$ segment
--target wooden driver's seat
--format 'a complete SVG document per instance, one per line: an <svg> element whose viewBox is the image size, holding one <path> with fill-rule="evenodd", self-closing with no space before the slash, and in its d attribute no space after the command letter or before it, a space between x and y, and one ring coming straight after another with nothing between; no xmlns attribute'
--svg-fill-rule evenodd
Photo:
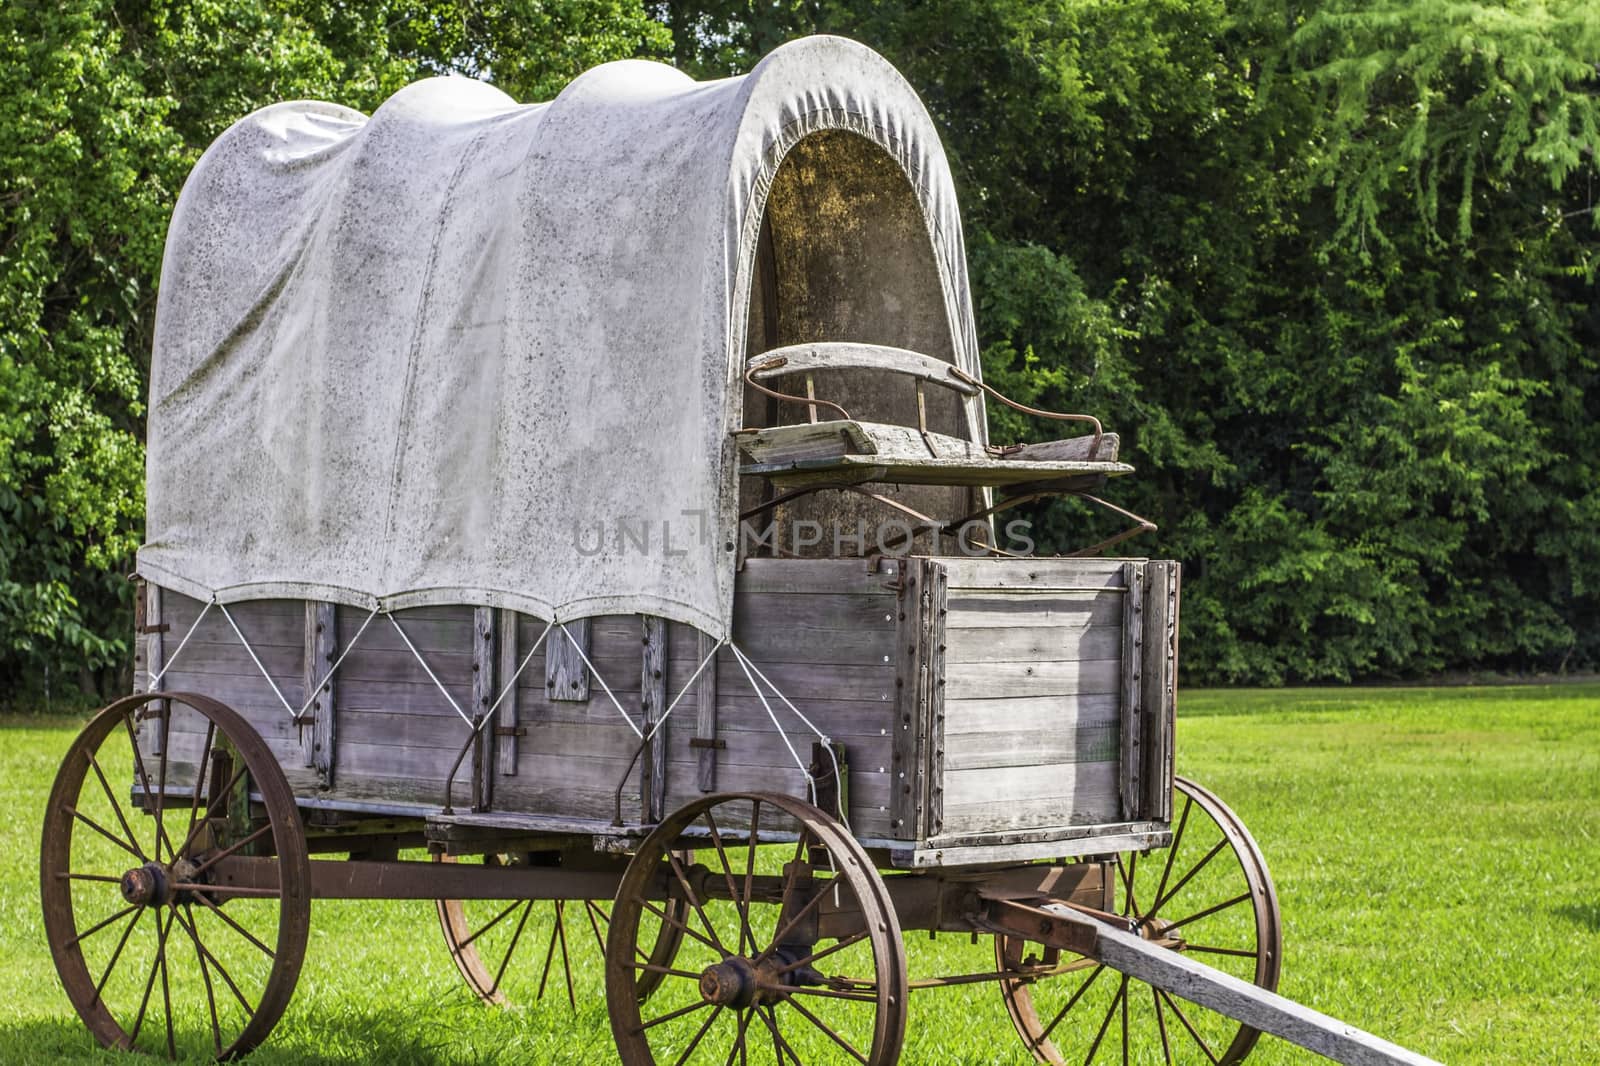
<svg viewBox="0 0 1600 1066"><path fill-rule="evenodd" d="M1117 461L1119 435L1105 432L1093 416L1044 412L1015 403L950 363L904 348L848 342L816 342L773 349L749 359L744 379L758 391L807 408L808 422L738 430L735 437L746 460L740 473L767 478L786 490L811 484L880 482L903 484L1032 488L1061 482L1062 490L1133 472L1133 467ZM1031 415L1092 425L1093 433L1056 441L996 448L927 429L925 390L930 384L971 398L982 391ZM870 370L904 375L915 388L919 425L911 426L857 420L836 403L817 397L815 378L820 372ZM778 391L768 383L795 377L803 378L804 396ZM829 408L842 417L824 421L818 419L819 408Z"/></svg>

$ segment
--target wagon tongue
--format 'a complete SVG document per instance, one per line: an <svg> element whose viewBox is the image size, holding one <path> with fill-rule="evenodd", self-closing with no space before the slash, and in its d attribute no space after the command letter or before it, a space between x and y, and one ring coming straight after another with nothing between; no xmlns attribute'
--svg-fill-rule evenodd
<svg viewBox="0 0 1600 1066"><path fill-rule="evenodd" d="M1123 917L1057 901L990 900L991 921L1003 931L1018 933L1035 941L1090 957L1110 968L1338 1062L1362 1066L1441 1066L1438 1062L1194 960L1181 951L1182 940L1164 933L1160 922L1143 928Z"/></svg>

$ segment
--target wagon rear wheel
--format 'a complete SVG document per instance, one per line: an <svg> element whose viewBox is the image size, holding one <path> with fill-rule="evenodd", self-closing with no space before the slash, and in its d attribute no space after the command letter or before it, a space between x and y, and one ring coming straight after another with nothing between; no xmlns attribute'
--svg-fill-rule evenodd
<svg viewBox="0 0 1600 1066"><path fill-rule="evenodd" d="M1178 802L1172 845L1164 851L1119 855L1116 861L1116 911L1137 920L1141 935L1268 990L1277 989L1282 953L1280 914L1273 884L1259 849L1236 815L1210 792L1185 778L1174 778ZM1037 1061L1055 1066L1087 1064L1099 1057L1108 1062L1239 1063L1260 1037L1258 1031L1086 959L999 935L994 946L1001 970L1047 968L1051 975L1001 981L1002 994L1014 1025Z"/></svg>
<svg viewBox="0 0 1600 1066"><path fill-rule="evenodd" d="M486 1003L504 1008L541 1003L547 994L564 998L574 1010L586 970L592 965L597 973L604 960L606 932L610 922L610 901L578 900L439 901L437 907L441 928L453 962L472 993ZM677 900L666 905L672 921L658 922L649 954L649 960L661 969L670 965L682 938L679 928L687 914L687 905ZM528 853L485 854L484 865L522 865L535 859ZM661 974L652 969L636 975L640 999L647 998L660 983ZM443 861L458 861L448 856L437 856Z"/></svg>
<svg viewBox="0 0 1600 1066"><path fill-rule="evenodd" d="M109 705L85 726L66 754L48 800L40 858L44 925L61 982L80 1017L102 1046L177 1056L197 1053L232 1059L262 1042L287 1007L303 960L309 921L309 867L303 829L291 790L267 746L241 717L210 698L177 693L131 697ZM247 857L255 864L249 888L221 884L219 861Z"/></svg>
<svg viewBox="0 0 1600 1066"><path fill-rule="evenodd" d="M607 946L607 1000L614 1037L624 1066L758 1064L781 1066L851 1062L887 1066L897 1062L904 1035L907 982L904 945L882 880L855 839L835 820L809 804L777 794L741 793L702 798L673 814L642 844L618 889ZM659 921L676 925L684 939L670 968L650 962L639 934ZM663 980L647 1005L641 1002L635 981L641 972L658 973ZM692 841L704 864L684 864L670 850ZM687 903L689 914L680 921L665 909L669 898Z"/></svg>

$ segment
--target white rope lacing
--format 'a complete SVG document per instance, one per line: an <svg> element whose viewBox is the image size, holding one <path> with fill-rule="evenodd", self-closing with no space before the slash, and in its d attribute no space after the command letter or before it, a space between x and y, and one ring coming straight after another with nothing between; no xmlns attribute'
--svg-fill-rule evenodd
<svg viewBox="0 0 1600 1066"><path fill-rule="evenodd" d="M473 719L464 711L441 681L440 681L393 614L385 614L426 674L457 714L470 726L475 726Z"/></svg>
<svg viewBox="0 0 1600 1066"><path fill-rule="evenodd" d="M757 678L817 737L832 763L837 787L842 798L844 783L840 764L831 738L798 709L739 647L730 640L728 644L788 751L806 779L811 801L815 806L818 802L817 784L808 764L801 760L758 683ZM850 831L850 826L844 802L840 802L838 814L842 824Z"/></svg>
<svg viewBox="0 0 1600 1066"><path fill-rule="evenodd" d="M148 683L148 690L156 691L162 679L171 668L181 654L203 619L212 607L217 605L214 595L197 615L175 652L165 663L162 668Z"/></svg>
<svg viewBox="0 0 1600 1066"><path fill-rule="evenodd" d="M293 717L295 713L294 709L264 666L247 640L225 605L218 603L218 608L226 619L251 659L287 712Z"/></svg>
<svg viewBox="0 0 1600 1066"><path fill-rule="evenodd" d="M579 642L571 634L564 623L557 623L590 672L597 681L623 720L640 740L645 740L644 733L628 714L607 684L603 676L590 660Z"/></svg>
<svg viewBox="0 0 1600 1066"><path fill-rule="evenodd" d="M247 654L293 721L300 725L324 684L330 681L380 612L387 618L422 669L444 698L476 735L494 718L496 710L515 686L536 653L551 633L558 626L629 729L644 743L654 739L724 645L731 650L789 754L805 778L812 803L818 800L816 777L792 744L766 694L770 692L818 739L832 763L836 782L843 788L843 772L831 737L808 718L728 636L716 643L701 661L658 719L650 723L648 734L637 725L564 622L548 621L486 712L476 722L460 705L438 677L393 613L374 607L298 712L291 705L226 607L212 596L195 618L175 652L148 684L154 692L185 650L204 617L214 605L219 609ZM848 815L840 804L839 819L849 829Z"/></svg>
<svg viewBox="0 0 1600 1066"><path fill-rule="evenodd" d="M643 739L647 741L653 739L666 723L673 711L696 682L706 668L715 658L719 650L730 641L726 638L717 642L699 664L679 692Z"/></svg>
<svg viewBox="0 0 1600 1066"><path fill-rule="evenodd" d="M305 724L305 715L317 699L320 692L332 679L346 657L360 639L372 621L379 614L379 608L374 607L355 634L343 649L326 675L324 675L308 695L299 712L293 716L296 724Z"/></svg>

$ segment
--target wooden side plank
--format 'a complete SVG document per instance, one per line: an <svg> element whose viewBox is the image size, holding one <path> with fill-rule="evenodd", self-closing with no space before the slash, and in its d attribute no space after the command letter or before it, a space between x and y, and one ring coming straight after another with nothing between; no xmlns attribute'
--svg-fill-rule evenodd
<svg viewBox="0 0 1600 1066"><path fill-rule="evenodd" d="M894 711L889 727L891 731L891 778L893 785L890 805L891 829L895 838L913 840L924 838L919 809L919 772L922 765L921 750L924 679L926 668L926 641L923 629L925 617L925 566L921 560L903 560L904 583L898 594L895 615L897 653L894 659Z"/></svg>
<svg viewBox="0 0 1600 1066"><path fill-rule="evenodd" d="M950 598L948 628L952 630L1001 628L1017 626L1046 627L1082 627L1094 625L1120 626L1123 615L1121 593L1104 590L1031 592L1023 590L955 590Z"/></svg>
<svg viewBox="0 0 1600 1066"><path fill-rule="evenodd" d="M946 669L947 693L949 699L1091 695L1120 692L1121 664L1117 658L1110 659L1073 662L1011 662L980 664L949 664Z"/></svg>
<svg viewBox="0 0 1600 1066"><path fill-rule="evenodd" d="M1040 732L1087 727L1116 727L1121 719L1120 695L1115 693L1091 695L946 700L946 734L962 734L1025 730Z"/></svg>
<svg viewBox="0 0 1600 1066"><path fill-rule="evenodd" d="M1116 758L1119 750L1120 725L1115 723L1065 725L1045 730L1033 728L945 734L944 768L953 771L1057 763L1106 762Z"/></svg>
<svg viewBox="0 0 1600 1066"><path fill-rule="evenodd" d="M503 609L497 612L496 623L498 631L499 662L497 672L497 694L500 704L496 711L497 719L494 729L497 772L502 776L512 776L516 774L519 729L518 720L518 689L512 682L521 663L518 636L517 612Z"/></svg>
<svg viewBox="0 0 1600 1066"><path fill-rule="evenodd" d="M1123 627L1111 624L1067 625L1030 624L1035 620L1028 616L1020 616L1015 625L993 626L981 628L954 628L949 631L946 661L952 664L975 664L1009 661L1017 662L1074 661L1118 658L1123 652Z"/></svg>
<svg viewBox="0 0 1600 1066"><path fill-rule="evenodd" d="M1019 559L968 558L952 557L941 561L948 571L949 586L954 590L988 589L1022 591L1057 591L1067 589L1103 590L1123 587L1123 559L1023 558Z"/></svg>

